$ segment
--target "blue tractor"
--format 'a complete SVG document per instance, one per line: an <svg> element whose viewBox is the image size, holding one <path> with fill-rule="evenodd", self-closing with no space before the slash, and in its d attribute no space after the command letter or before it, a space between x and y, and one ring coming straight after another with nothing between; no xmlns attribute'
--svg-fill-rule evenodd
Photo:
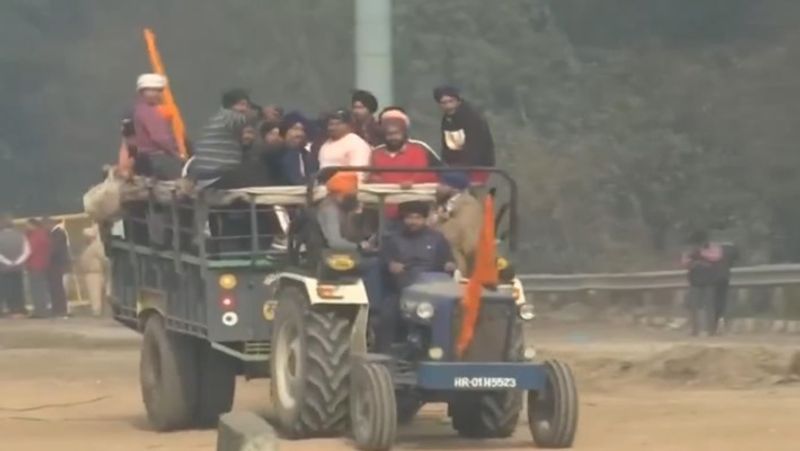
<svg viewBox="0 0 800 451"><path fill-rule="evenodd" d="M461 301L465 280L445 274L424 274L400 293L400 316L396 318L400 332L390 350L355 355L350 377L350 420L354 442L360 449L373 451L390 449L394 443L398 424L409 422L425 403L447 403L453 427L460 436L475 439L509 437L514 433L523 409L523 395L527 396L528 423L535 445L544 448L567 448L572 445L576 432L578 413L578 400L575 381L569 366L557 360L535 361L535 350L525 345L524 325L534 317L533 305L526 300L523 288L506 258L498 258L499 285L484 288L477 322L471 346L459 357L455 348L462 321ZM495 171L496 178L506 182L502 190L493 189L492 194L505 194L509 199L499 207L496 217L498 234L507 252L513 251L516 243L516 212L517 190L515 182L503 171Z"/></svg>

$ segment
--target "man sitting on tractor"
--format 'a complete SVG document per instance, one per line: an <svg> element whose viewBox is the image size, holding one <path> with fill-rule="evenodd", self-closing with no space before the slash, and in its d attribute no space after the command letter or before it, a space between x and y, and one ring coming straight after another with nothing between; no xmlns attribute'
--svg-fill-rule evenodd
<svg viewBox="0 0 800 451"><path fill-rule="evenodd" d="M428 273L452 273L456 268L450 246L442 233L428 226L429 205L424 202L407 202L400 205L399 210L403 223L402 229L398 233L388 236L383 245L382 254L391 275L389 292L380 308L379 317L379 325L376 331L376 346L379 351L387 351L396 336L396 320L399 316L399 296L401 290L417 281L421 275Z"/></svg>
<svg viewBox="0 0 800 451"><path fill-rule="evenodd" d="M369 232L364 225L357 196L359 183L358 176L355 172L337 172L326 183L328 194L318 205L316 213L316 219L327 248L335 251L346 252L359 252L365 254L360 260L360 270L370 304L377 305L381 302L383 296L382 267L376 255L368 255L377 252L376 247L371 239L367 238Z"/></svg>
<svg viewBox="0 0 800 451"><path fill-rule="evenodd" d="M445 237L450 244L457 267L463 277L468 277L472 269L472 262L477 245L483 209L479 201L469 193L469 177L464 171L443 172L440 176L440 183L437 189L437 210L433 222L435 226Z"/></svg>

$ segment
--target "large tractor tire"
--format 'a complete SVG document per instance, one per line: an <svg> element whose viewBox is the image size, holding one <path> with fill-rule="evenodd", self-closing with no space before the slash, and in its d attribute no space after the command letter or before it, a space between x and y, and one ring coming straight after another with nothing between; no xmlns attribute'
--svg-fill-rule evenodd
<svg viewBox="0 0 800 451"><path fill-rule="evenodd" d="M271 388L279 422L284 433L291 438L300 438L341 435L347 426L350 365L350 348L353 317L340 309L331 308L327 306L315 307L310 306L304 292L292 286L281 289L278 295L278 305L275 318L272 338L273 350L270 363L271 373Z"/></svg>
<svg viewBox="0 0 800 451"><path fill-rule="evenodd" d="M211 347L208 343L198 340L199 354L199 388L197 398L197 406L195 412L195 425L201 428L211 428L216 427L220 415L230 411L233 404L236 384L237 366L237 360Z"/></svg>
<svg viewBox="0 0 800 451"><path fill-rule="evenodd" d="M543 448L568 448L572 446L576 432L578 419L578 399L575 381L570 368L564 363L553 360L544 362L547 374L545 389L539 392L533 391L528 391L528 420L532 436L537 446Z"/></svg>
<svg viewBox="0 0 800 451"><path fill-rule="evenodd" d="M503 390L501 391L471 392L459 393L449 406L452 417L453 427L461 437L480 439L489 438L505 438L512 435L519 421L519 416L522 409L522 390ZM518 361L523 358L524 346L524 338L521 325L518 321L514 328L507 358L510 361Z"/></svg>
<svg viewBox="0 0 800 451"><path fill-rule="evenodd" d="M391 449L396 439L397 427L397 409L393 383L391 375L385 366L377 363L364 362L353 366L351 375L350 418L352 427L353 439L358 449L365 451L385 451Z"/></svg>
<svg viewBox="0 0 800 451"><path fill-rule="evenodd" d="M160 315L153 314L145 322L140 363L140 385L148 419L153 428L158 431L169 431L187 428L193 425L193 417L198 385L197 370L197 348L194 339L167 331Z"/></svg>

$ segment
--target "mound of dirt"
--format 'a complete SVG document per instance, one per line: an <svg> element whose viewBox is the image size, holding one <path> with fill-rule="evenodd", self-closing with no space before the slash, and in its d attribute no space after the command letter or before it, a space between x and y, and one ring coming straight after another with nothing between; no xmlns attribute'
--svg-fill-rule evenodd
<svg viewBox="0 0 800 451"><path fill-rule="evenodd" d="M582 359L575 361L576 372L585 382L593 384L624 383L636 382L709 387L740 388L800 382L800 352L791 350L775 349L753 346L715 346L687 344L674 346L654 353L642 358L616 359L611 357Z"/></svg>

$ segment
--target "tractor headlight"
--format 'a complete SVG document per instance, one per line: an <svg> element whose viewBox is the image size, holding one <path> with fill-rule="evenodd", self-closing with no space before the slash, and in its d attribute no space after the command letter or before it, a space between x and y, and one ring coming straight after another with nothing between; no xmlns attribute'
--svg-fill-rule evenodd
<svg viewBox="0 0 800 451"><path fill-rule="evenodd" d="M534 306L531 304L527 303L523 304L519 307L519 316L522 320L527 321L531 320L535 317Z"/></svg>
<svg viewBox="0 0 800 451"><path fill-rule="evenodd" d="M440 360L444 357L444 352L442 348L438 347L433 347L429 349L428 354L429 358L433 360Z"/></svg>
<svg viewBox="0 0 800 451"><path fill-rule="evenodd" d="M326 257L325 262L328 267L333 270L342 272L351 270L355 267L356 263L352 256L345 254L334 254Z"/></svg>
<svg viewBox="0 0 800 451"><path fill-rule="evenodd" d="M221 288L225 290L232 290L238 285L238 281L235 275L231 274L223 274L218 278L218 283Z"/></svg>
<svg viewBox="0 0 800 451"><path fill-rule="evenodd" d="M420 302L416 307L415 312L418 318L425 320L428 320L432 318L434 314L434 308L432 304L428 302Z"/></svg>

